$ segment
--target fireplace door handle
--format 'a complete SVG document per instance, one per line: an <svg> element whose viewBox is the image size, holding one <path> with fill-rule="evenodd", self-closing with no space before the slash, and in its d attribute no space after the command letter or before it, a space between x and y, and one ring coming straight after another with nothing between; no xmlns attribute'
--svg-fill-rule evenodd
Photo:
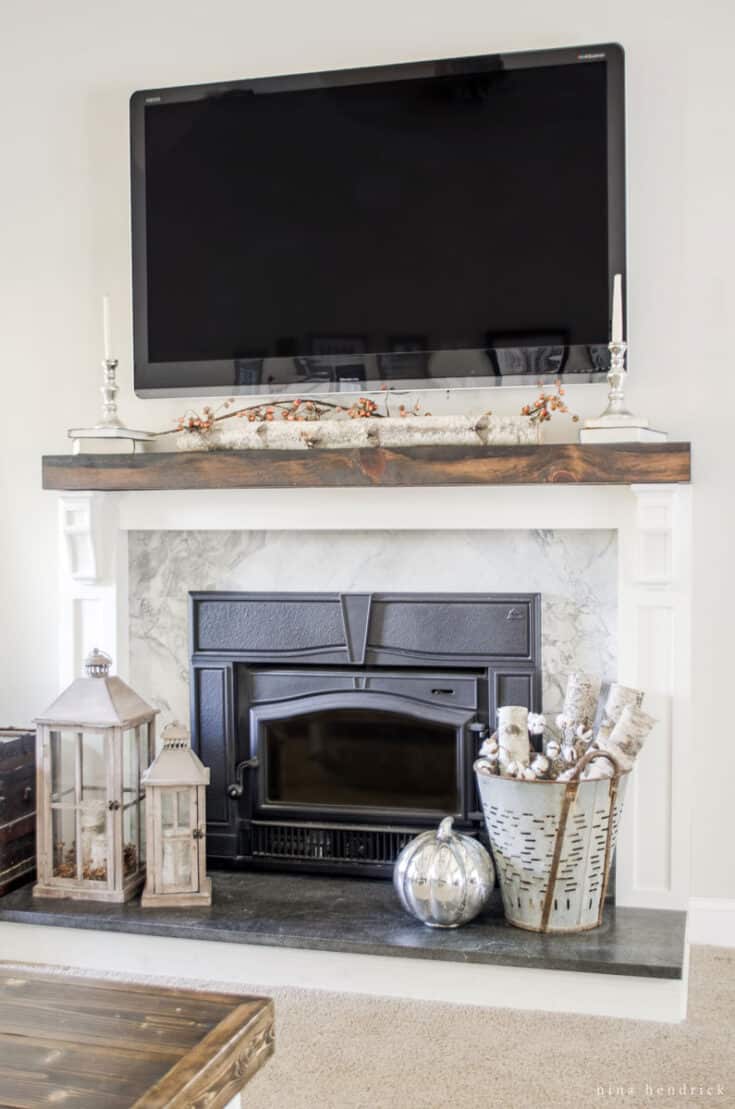
<svg viewBox="0 0 735 1109"><path fill-rule="evenodd" d="M489 728L487 723L479 721L475 721L469 725L469 730L478 744L478 746L488 738L489 732Z"/></svg>
<svg viewBox="0 0 735 1109"><path fill-rule="evenodd" d="M236 781L228 785L227 790L228 796L232 799L238 799L242 797L244 793L244 775L246 770L259 767L259 761L257 757L252 758L241 762L236 766Z"/></svg>

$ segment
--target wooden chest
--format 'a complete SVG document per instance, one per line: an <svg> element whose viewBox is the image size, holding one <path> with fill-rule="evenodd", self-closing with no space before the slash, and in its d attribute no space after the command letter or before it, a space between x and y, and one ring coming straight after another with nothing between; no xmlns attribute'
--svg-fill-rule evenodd
<svg viewBox="0 0 735 1109"><path fill-rule="evenodd" d="M32 877L35 870L35 734L9 729L0 729L0 895L15 885Z"/></svg>

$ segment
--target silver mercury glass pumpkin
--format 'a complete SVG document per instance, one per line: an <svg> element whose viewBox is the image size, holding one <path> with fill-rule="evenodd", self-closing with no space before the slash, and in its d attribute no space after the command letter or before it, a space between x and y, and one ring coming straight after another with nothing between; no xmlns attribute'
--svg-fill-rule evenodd
<svg viewBox="0 0 735 1109"><path fill-rule="evenodd" d="M428 926L440 928L455 928L472 920L483 908L495 883L495 871L491 857L482 845L472 837L454 832L452 817L446 817L437 830L422 833L405 846L396 860L394 871L394 886L404 908Z"/></svg>

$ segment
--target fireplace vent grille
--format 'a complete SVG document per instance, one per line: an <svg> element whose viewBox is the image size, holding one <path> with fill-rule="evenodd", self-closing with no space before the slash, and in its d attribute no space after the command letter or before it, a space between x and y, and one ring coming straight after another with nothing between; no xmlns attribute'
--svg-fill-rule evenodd
<svg viewBox="0 0 735 1109"><path fill-rule="evenodd" d="M253 821L251 825L251 849L253 857L262 858L303 861L350 866L365 864L392 866L401 850L411 839L426 828L393 828L350 825L287 824Z"/></svg>

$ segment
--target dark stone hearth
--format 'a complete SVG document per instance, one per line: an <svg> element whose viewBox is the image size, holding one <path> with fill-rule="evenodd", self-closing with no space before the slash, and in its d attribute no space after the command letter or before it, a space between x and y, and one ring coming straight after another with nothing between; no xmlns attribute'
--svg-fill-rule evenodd
<svg viewBox="0 0 735 1109"><path fill-rule="evenodd" d="M510 966L679 979L683 976L686 913L607 906L602 927L589 932L565 936L545 936L517 929L505 923L497 889L488 911L459 930L433 930L414 921L400 908L391 883L364 879L242 872L213 874L213 905L208 908L142 910L138 901L120 905L33 899L31 884L0 898L0 920L35 924L224 942Z"/></svg>

